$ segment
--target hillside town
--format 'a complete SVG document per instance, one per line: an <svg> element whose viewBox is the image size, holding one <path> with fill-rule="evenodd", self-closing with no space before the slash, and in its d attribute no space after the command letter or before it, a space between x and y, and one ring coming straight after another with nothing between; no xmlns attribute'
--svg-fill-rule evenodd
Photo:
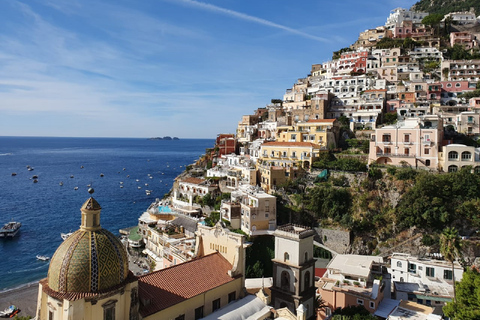
<svg viewBox="0 0 480 320"><path fill-rule="evenodd" d="M169 194L151 204L139 218L139 225L130 231L127 250L140 250L145 257L146 273L128 274L120 249L96 250L94 255L109 254L121 257L120 267L110 266L119 280L100 281L101 275L91 279L100 293L78 294L68 288L83 288L81 281L68 279L68 265L75 265L75 252L64 247L65 260L52 261L50 268L59 268L41 283L37 313L37 319L94 319L96 313L105 315L105 319L331 319L345 310L365 315L365 319L443 319L445 306L455 300L455 286L472 267L461 263L456 254L450 255L437 251L419 256L403 250L402 243L385 254L367 255L355 254L351 252L352 235L348 230L279 222L279 198L286 197L288 183L300 177L312 177L300 193L317 179L328 179L329 171L316 165L323 154L345 150L346 140L356 140L367 147L366 152L355 151L370 167L385 168L390 166L425 170L434 174L456 172L465 167L476 173L480 173L480 149L471 144L480 134L480 59L457 59L452 51L473 52L479 48L480 22L474 11L450 13L438 21L427 24L429 13L396 8L388 16L384 25L361 32L355 43L334 53L332 60L312 65L306 76L296 80L283 96L241 118L234 133L217 135L214 147L177 177ZM273 238L272 276L247 277L247 253L257 238ZM91 197L82 207L82 230L100 230L100 205ZM323 264L314 256L319 248L330 253L332 258ZM59 247L84 241L78 235ZM99 288L109 281L113 286ZM414 235L408 242L417 239L422 235Z"/></svg>

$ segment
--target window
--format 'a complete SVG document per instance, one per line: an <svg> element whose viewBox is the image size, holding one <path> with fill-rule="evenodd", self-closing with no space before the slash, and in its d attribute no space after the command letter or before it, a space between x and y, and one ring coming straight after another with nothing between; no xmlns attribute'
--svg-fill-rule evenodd
<svg viewBox="0 0 480 320"><path fill-rule="evenodd" d="M181 314L183 315L179 315L179 316L174 319L176 320L185 320L185 314Z"/></svg>
<svg viewBox="0 0 480 320"><path fill-rule="evenodd" d="M308 260L308 252L305 252L304 256L305 260L303 261L307 262Z"/></svg>
<svg viewBox="0 0 480 320"><path fill-rule="evenodd" d="M369 306L371 309L375 309L375 302L371 301L369 302Z"/></svg>
<svg viewBox="0 0 480 320"><path fill-rule="evenodd" d="M53 320L54 318L54 316L53 311L49 310L48 314L48 318L49 320Z"/></svg>
<svg viewBox="0 0 480 320"><path fill-rule="evenodd" d="M219 309L220 307L220 298L217 299L213 301L212 302L212 312L213 312Z"/></svg>
<svg viewBox="0 0 480 320"><path fill-rule="evenodd" d="M404 142L408 142L406 143L410 142L410 135L409 134L405 134L404 137Z"/></svg>
<svg viewBox="0 0 480 320"><path fill-rule="evenodd" d="M360 305L364 305L364 300L362 299L357 299L357 304Z"/></svg>
<svg viewBox="0 0 480 320"><path fill-rule="evenodd" d="M455 86L456 88L457 86L457 88L461 86L461 84L460 83L456 83Z"/></svg>
<svg viewBox="0 0 480 320"><path fill-rule="evenodd" d="M236 292L234 291L228 294L228 303L232 302L236 300Z"/></svg>
<svg viewBox="0 0 480 320"><path fill-rule="evenodd" d="M391 138L389 134L384 134L382 137L382 142L390 142L391 140Z"/></svg>
<svg viewBox="0 0 480 320"><path fill-rule="evenodd" d="M202 306L195 309L195 320L200 319L204 317L203 315L204 311L204 306Z"/></svg>
<svg viewBox="0 0 480 320"><path fill-rule="evenodd" d="M450 165L448 168L448 172L456 172L458 171L458 167L454 165Z"/></svg>
<svg viewBox="0 0 480 320"><path fill-rule="evenodd" d="M444 276L443 278L447 280L451 280L453 279L453 275L451 270L444 270Z"/></svg>
<svg viewBox="0 0 480 320"><path fill-rule="evenodd" d="M290 276L288 272L287 271L283 271L281 274L281 289L286 291L290 291Z"/></svg>
<svg viewBox="0 0 480 320"><path fill-rule="evenodd" d="M427 155L429 154L430 149L429 148L425 148L424 150L424 154Z"/></svg>
<svg viewBox="0 0 480 320"><path fill-rule="evenodd" d="M408 271L411 273L416 273L416 264L410 263L408 265Z"/></svg>
<svg viewBox="0 0 480 320"><path fill-rule="evenodd" d="M288 262L289 260L289 256L288 252L285 252L284 255L284 262Z"/></svg>
<svg viewBox="0 0 480 320"><path fill-rule="evenodd" d="M401 268L402 266L402 262L401 261L397 261L397 267Z"/></svg>
<svg viewBox="0 0 480 320"><path fill-rule="evenodd" d="M310 289L310 278L311 276L309 271L308 270L305 274L304 283L304 290L308 289L309 287Z"/></svg>
<svg viewBox="0 0 480 320"><path fill-rule="evenodd" d="M458 160L458 153L455 151L450 151L448 154L448 160Z"/></svg>
<svg viewBox="0 0 480 320"><path fill-rule="evenodd" d="M429 277L434 277L435 275L435 269L431 267L426 267L426 276Z"/></svg>
<svg viewBox="0 0 480 320"><path fill-rule="evenodd" d="M466 161L471 160L471 153L467 151L463 151L465 152L462 152L461 157L462 157L462 161Z"/></svg>
<svg viewBox="0 0 480 320"><path fill-rule="evenodd" d="M110 300L102 305L102 306L104 310L104 320L115 320L115 305L117 301L118 300Z"/></svg>

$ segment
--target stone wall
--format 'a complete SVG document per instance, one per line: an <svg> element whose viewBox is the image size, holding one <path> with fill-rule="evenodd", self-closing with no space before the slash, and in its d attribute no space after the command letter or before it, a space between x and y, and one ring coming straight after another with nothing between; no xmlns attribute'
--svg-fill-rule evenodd
<svg viewBox="0 0 480 320"><path fill-rule="evenodd" d="M350 245L352 240L352 236L350 231L340 230L321 228L315 228L317 235L315 238L316 241L321 243L327 247L338 253L343 254L347 253L350 248Z"/></svg>

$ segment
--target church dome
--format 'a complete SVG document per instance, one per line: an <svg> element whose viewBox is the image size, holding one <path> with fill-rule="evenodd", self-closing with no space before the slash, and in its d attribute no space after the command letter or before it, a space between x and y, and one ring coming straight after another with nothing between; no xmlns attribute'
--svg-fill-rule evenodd
<svg viewBox="0 0 480 320"><path fill-rule="evenodd" d="M129 273L128 264L128 257L125 249L120 240L110 232L100 227L100 214L101 208L97 201L91 197L84 204L81 209L82 215L82 223L80 228L70 236L59 246L51 260L48 272L48 286L55 291L65 293L69 292L88 293L102 292L118 285L125 281Z"/></svg>

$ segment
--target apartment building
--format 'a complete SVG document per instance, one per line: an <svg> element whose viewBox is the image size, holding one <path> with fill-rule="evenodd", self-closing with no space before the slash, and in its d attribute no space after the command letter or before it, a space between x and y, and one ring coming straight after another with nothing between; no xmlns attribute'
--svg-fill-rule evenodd
<svg viewBox="0 0 480 320"><path fill-rule="evenodd" d="M392 125L382 127L375 130L375 135L372 135L370 145L369 162L375 162L379 164L387 164L397 166L404 164L410 165L415 168L438 169L438 154L443 138L443 120L439 117L435 115L427 115L419 118L409 118Z"/></svg>
<svg viewBox="0 0 480 320"><path fill-rule="evenodd" d="M436 306L441 306L453 298L453 281L452 264L448 261L431 258L421 258L401 253L394 253L391 257L391 270L389 270L392 277L392 281L394 290L394 297L398 300L407 300L427 305ZM454 262L454 273L455 281L461 281L463 274L463 268L458 262Z"/></svg>
<svg viewBox="0 0 480 320"><path fill-rule="evenodd" d="M193 202L196 197L203 197L209 193L214 198L219 192L218 185L212 183L208 180L202 178L188 177L186 178L182 178L176 181L176 184L174 184L173 192L172 203L175 209L181 212L192 215L196 215L201 213L201 206Z"/></svg>
<svg viewBox="0 0 480 320"><path fill-rule="evenodd" d="M276 140L278 142L308 142L318 144L322 150L331 146L335 147L337 143L340 128L337 119L312 119L305 122L298 122L291 126L287 126L279 127ZM282 155L285 159L287 155L286 151Z"/></svg>
<svg viewBox="0 0 480 320"><path fill-rule="evenodd" d="M467 81L476 82L480 80L480 60L444 60L441 65L441 71L445 70L448 72L447 77L449 81Z"/></svg>
<svg viewBox="0 0 480 320"><path fill-rule="evenodd" d="M469 50L477 46L477 42L475 36L469 32L451 32L450 35L450 46L459 45L463 47L464 49Z"/></svg>
<svg viewBox="0 0 480 320"><path fill-rule="evenodd" d="M240 198L241 224L240 229L249 235L257 235L268 234L268 230L272 232L276 229L276 197L256 188L249 188L242 192L240 197L236 196L237 199Z"/></svg>
<svg viewBox="0 0 480 320"><path fill-rule="evenodd" d="M331 260L327 266L327 271L323 276L316 284L317 292L328 307L324 310L320 310L319 316L322 320L328 317L338 308L343 308L349 306L363 305L370 313L374 313L383 299L384 295L384 284L375 278L382 276L382 269L383 261L382 257L357 255L344 255L338 254Z"/></svg>
<svg viewBox="0 0 480 320"><path fill-rule="evenodd" d="M391 12L385 24L385 27L393 32L394 32L395 28L401 26L404 21L410 21L415 24L420 24L421 22L429 13L425 12L417 12L402 8L394 8Z"/></svg>
<svg viewBox="0 0 480 320"><path fill-rule="evenodd" d="M238 124L236 132L236 135L238 142L250 142L256 139L257 137L259 117L256 115L244 115L241 120Z"/></svg>

